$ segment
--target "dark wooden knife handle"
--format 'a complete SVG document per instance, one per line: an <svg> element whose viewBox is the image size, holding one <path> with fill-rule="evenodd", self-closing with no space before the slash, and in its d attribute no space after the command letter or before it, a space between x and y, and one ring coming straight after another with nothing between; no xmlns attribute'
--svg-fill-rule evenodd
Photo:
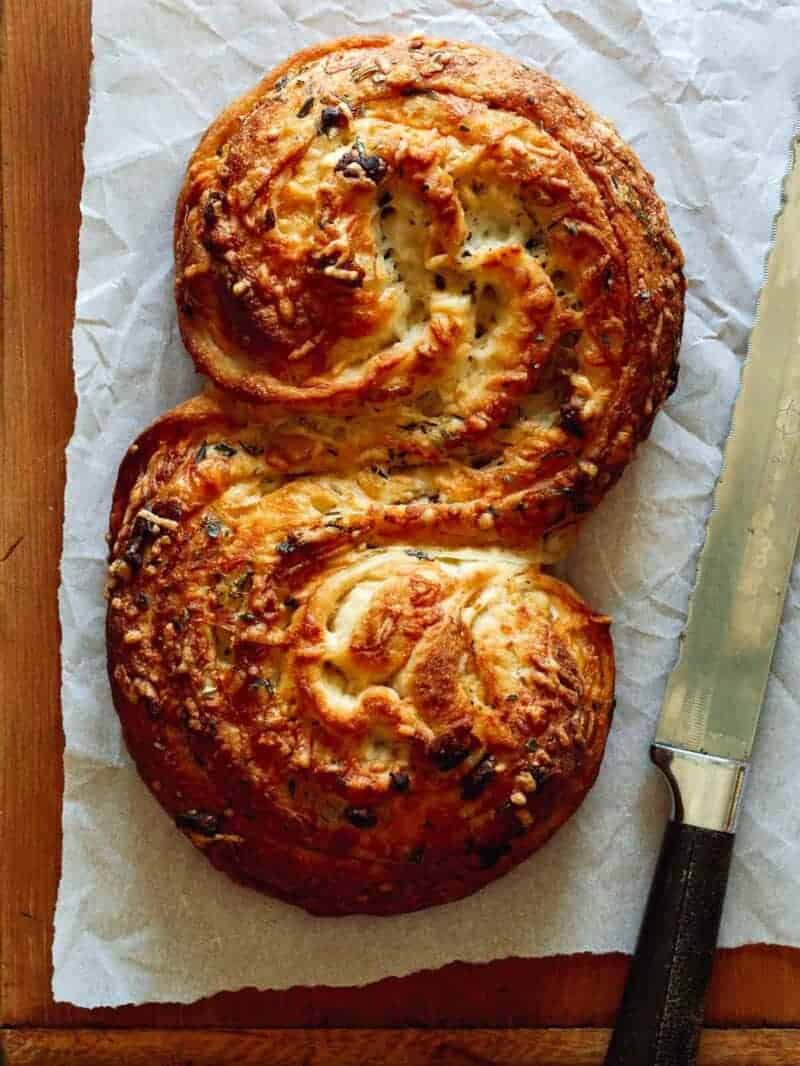
<svg viewBox="0 0 800 1066"><path fill-rule="evenodd" d="M734 839L734 834L669 821L612 1038L605 1060L606 1066L692 1066L696 1058L707 986L709 981L725 895Z"/></svg>

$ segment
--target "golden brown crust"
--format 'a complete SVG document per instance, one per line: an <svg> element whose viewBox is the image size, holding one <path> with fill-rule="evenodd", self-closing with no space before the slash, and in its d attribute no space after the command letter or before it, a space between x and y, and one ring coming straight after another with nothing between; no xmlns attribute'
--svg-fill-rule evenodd
<svg viewBox="0 0 800 1066"><path fill-rule="evenodd" d="M454 899L479 887L532 852L573 812L596 776L609 727L613 688L613 656L606 619L595 615L568 586L541 572L535 551L443 546L414 518L390 541L367 515L357 530L333 509L320 515L327 486L318 481L315 524L298 480L276 489L264 465L265 427L236 426L211 399L199 398L164 417L140 438L123 464L112 511L112 562L108 630L109 672L126 739L144 779L189 837L229 874L321 913L393 913Z"/></svg>
<svg viewBox="0 0 800 1066"><path fill-rule="evenodd" d="M273 406L308 417L352 415L382 466L399 452L406 462L449 463L466 473L482 462L500 463L510 449L513 503L538 530L571 520L594 505L619 475L674 382L683 311L682 257L650 178L610 125L546 75L476 46L418 39L355 38L322 45L292 57L213 123L192 157L176 211L177 298L182 336L197 365L230 396L255 404L251 418Z"/></svg>
<svg viewBox="0 0 800 1066"><path fill-rule="evenodd" d="M597 775L612 712L614 669L608 622L541 567L564 553L570 531L619 476L674 381L684 293L681 256L650 178L613 128L550 78L473 45L387 37L335 41L292 57L212 123L192 158L175 214L176 296L183 341L214 387L165 415L139 438L122 464L112 507L108 627L109 673L125 736L143 777L189 837L229 874L320 913L394 913L458 898L492 879L539 847L576 808Z"/></svg>

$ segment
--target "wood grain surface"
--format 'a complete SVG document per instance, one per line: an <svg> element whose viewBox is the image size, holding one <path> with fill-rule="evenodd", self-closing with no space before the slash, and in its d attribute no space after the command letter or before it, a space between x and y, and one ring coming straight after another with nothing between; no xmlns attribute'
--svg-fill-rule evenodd
<svg viewBox="0 0 800 1066"><path fill-rule="evenodd" d="M324 1066L346 1062L525 1062L582 1064L599 1062L606 1037L602 1031L545 1033L530 1026L608 1026L614 1016L627 964L624 956L577 956L540 960L506 960L481 966L456 963L442 970L382 981L365 989L294 989L284 992L228 992L189 1006L155 1005L88 1011L53 1002L50 992L50 949L60 850L61 736L56 593L61 536L65 444L71 431L74 407L70 346L77 254L82 139L87 105L89 53L89 0L6 0L3 9L2 64L2 386L0 542L0 857L0 1022L13 1030L3 1034L8 1062L158 1063L311 1062ZM800 1024L800 951L759 946L718 953L707 1018L713 1026L787 1027ZM800 1063L799 1033L707 1033L703 1063ZM269 1033L175 1032L176 1028L265 1028L364 1027L529 1027L516 1033L298 1033L278 1039Z"/></svg>
<svg viewBox="0 0 800 1066"><path fill-rule="evenodd" d="M238 1031L210 1030L51 1030L33 1029L5 1033L4 1048L9 1066L56 1066L80 1062L82 1066L238 1066L422 1066L429 1063L447 1066L600 1066L610 1031L603 1029L571 1029L373 1030L355 1029L291 1031L284 1029ZM800 1032L791 1030L706 1030L702 1037L698 1066L752 1066L757 1063L768 1063L772 1066L795 1066L800 1058Z"/></svg>

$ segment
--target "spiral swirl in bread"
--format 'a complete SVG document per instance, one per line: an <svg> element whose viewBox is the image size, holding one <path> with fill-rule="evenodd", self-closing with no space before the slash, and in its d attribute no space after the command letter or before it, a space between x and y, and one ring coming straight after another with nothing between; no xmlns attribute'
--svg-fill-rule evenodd
<svg viewBox="0 0 800 1066"><path fill-rule="evenodd" d="M618 477L674 381L684 293L680 254L651 180L611 127L548 77L480 48L444 42L386 38L337 41L293 57L215 121L192 157L176 213L177 303L182 339L213 388L162 418L135 443L121 469L112 514L109 662L115 701L139 770L178 823L220 868L319 913L394 912L458 898L534 851L572 812L596 777L611 716L614 666L607 621L541 567L564 551L564 531L595 504Z"/></svg>

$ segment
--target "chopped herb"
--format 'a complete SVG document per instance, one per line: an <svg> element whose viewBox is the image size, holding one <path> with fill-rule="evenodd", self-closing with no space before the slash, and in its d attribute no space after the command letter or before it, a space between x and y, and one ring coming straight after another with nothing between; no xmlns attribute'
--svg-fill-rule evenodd
<svg viewBox="0 0 800 1066"><path fill-rule="evenodd" d="M479 455L470 460L470 465L472 469L482 469L489 465L493 460L493 456L489 455Z"/></svg>
<svg viewBox="0 0 800 1066"><path fill-rule="evenodd" d="M496 865L501 858L511 851L509 843L501 843L475 847L475 851L478 856L481 869L488 869Z"/></svg>
<svg viewBox="0 0 800 1066"><path fill-rule="evenodd" d="M320 124L320 132L327 134L332 129L339 128L347 124L347 117L343 110L336 106L327 106L322 109Z"/></svg>
<svg viewBox="0 0 800 1066"><path fill-rule="evenodd" d="M269 696L274 696L276 691L275 685L273 681L269 679L265 679L260 677L256 677L251 680L249 684L249 688L257 690L260 689L264 689Z"/></svg>
<svg viewBox="0 0 800 1066"><path fill-rule="evenodd" d="M249 625L254 624L258 621L257 617L250 612L244 612L239 614L239 619Z"/></svg>
<svg viewBox="0 0 800 1066"><path fill-rule="evenodd" d="M582 335L582 330L572 330L563 334L560 338L560 346L568 348L574 348L579 342Z"/></svg>
<svg viewBox="0 0 800 1066"><path fill-rule="evenodd" d="M226 457L229 458L235 455L237 450L223 441L213 445L214 449Z"/></svg>
<svg viewBox="0 0 800 1066"><path fill-rule="evenodd" d="M239 439L238 443L246 453L252 456L255 456L263 453L264 449L262 445L255 444L240 440Z"/></svg>
<svg viewBox="0 0 800 1066"><path fill-rule="evenodd" d="M276 226L276 215L274 210L270 207L266 211L263 218L263 226L265 230L270 230Z"/></svg>
<svg viewBox="0 0 800 1066"><path fill-rule="evenodd" d="M296 598L292 596L288 596L284 601L285 606L290 609L295 609L300 606L300 602Z"/></svg>
<svg viewBox="0 0 800 1066"><path fill-rule="evenodd" d="M146 609L149 605L149 600L146 594L140 591L135 598L135 605L141 609Z"/></svg>
<svg viewBox="0 0 800 1066"><path fill-rule="evenodd" d="M400 771L390 773L390 780L392 788L396 791L402 793L406 793L410 790L411 784L411 780L408 773Z"/></svg>
<svg viewBox="0 0 800 1066"><path fill-rule="evenodd" d="M205 227L209 230L215 227L217 220L217 207L223 200L223 196L217 192L209 194L203 210L203 220Z"/></svg>
<svg viewBox="0 0 800 1066"><path fill-rule="evenodd" d="M281 541L275 546L275 550L282 555L289 555L298 550L301 546L301 542L296 534L290 533L285 539Z"/></svg>
<svg viewBox="0 0 800 1066"><path fill-rule="evenodd" d="M560 409L560 413L559 422L560 426L573 436L582 437L584 434L584 427L580 417L581 413L579 409L569 404L564 404Z"/></svg>
<svg viewBox="0 0 800 1066"><path fill-rule="evenodd" d="M195 809L190 809L175 816L175 821L177 826L182 829L210 837L215 836L219 829L222 817L211 812Z"/></svg>
<svg viewBox="0 0 800 1066"><path fill-rule="evenodd" d="M253 571L247 571L235 581L235 587L238 592L242 593L252 588L253 582Z"/></svg>
<svg viewBox="0 0 800 1066"><path fill-rule="evenodd" d="M519 695L515 693L509 693L505 698L507 702L515 702L519 700Z"/></svg>
<svg viewBox="0 0 800 1066"><path fill-rule="evenodd" d="M429 750L430 757L440 771L445 772L452 770L463 762L469 754L472 738L470 728L461 726L450 730L436 739Z"/></svg>
<svg viewBox="0 0 800 1066"><path fill-rule="evenodd" d="M442 275L437 273L434 277L434 281L436 289L440 291L444 290L446 287L446 280Z"/></svg>
<svg viewBox="0 0 800 1066"><path fill-rule="evenodd" d="M144 551L148 543L156 533L160 531L157 526L154 532L154 528L144 517L138 516L133 524L130 537L123 553L123 559L134 571L138 571L142 566L144 557Z"/></svg>
<svg viewBox="0 0 800 1066"><path fill-rule="evenodd" d="M203 441L196 455L195 460L198 463L206 459L207 455L208 446L207 441Z"/></svg>
<svg viewBox="0 0 800 1066"><path fill-rule="evenodd" d="M613 272L611 267L606 267L603 272L602 279L603 285L606 290L610 290L613 286L614 278Z"/></svg>
<svg viewBox="0 0 800 1066"><path fill-rule="evenodd" d="M340 173L347 177L358 177L357 170L359 167L364 175L377 184L385 177L388 168L384 160L377 155L366 155L363 144L357 139L351 148L342 155L334 169L336 173Z"/></svg>
<svg viewBox="0 0 800 1066"><path fill-rule="evenodd" d="M206 516L203 522L204 530L209 538L216 539L222 535L224 527L219 520Z"/></svg>
<svg viewBox="0 0 800 1066"><path fill-rule="evenodd" d="M406 549L405 554L411 557L423 560L432 560L433 556L420 549Z"/></svg>
<svg viewBox="0 0 800 1066"><path fill-rule="evenodd" d="M392 198L392 194L386 189L377 200L378 207L382 208L386 206L391 202Z"/></svg>
<svg viewBox="0 0 800 1066"><path fill-rule="evenodd" d="M430 389L420 394L417 401L418 406L422 413L428 416L437 416L441 414L443 409L443 402L440 392L436 389Z"/></svg>
<svg viewBox="0 0 800 1066"><path fill-rule="evenodd" d="M380 218L385 219L390 217L396 213L395 208L390 205L385 207L380 210Z"/></svg>
<svg viewBox="0 0 800 1066"><path fill-rule="evenodd" d="M280 92L287 85L288 81L288 76L284 76L277 80L273 87L273 91Z"/></svg>
<svg viewBox="0 0 800 1066"><path fill-rule="evenodd" d="M146 696L143 701L148 715L151 719L155 720L160 716L161 710L161 706L156 700Z"/></svg>
<svg viewBox="0 0 800 1066"><path fill-rule="evenodd" d="M314 102L314 97L308 97L304 102L297 114L297 118L303 118L307 116L313 108Z"/></svg>
<svg viewBox="0 0 800 1066"><path fill-rule="evenodd" d="M377 825L378 819L373 809L368 807L348 807L344 810L343 815L350 824L359 829L370 829Z"/></svg>
<svg viewBox="0 0 800 1066"><path fill-rule="evenodd" d="M564 227L570 235L575 236L578 234L578 225L570 220L564 220L563 225Z"/></svg>
<svg viewBox="0 0 800 1066"><path fill-rule="evenodd" d="M550 775L550 771L544 767L533 765L531 765L526 768L533 778L537 785L541 785Z"/></svg>
<svg viewBox="0 0 800 1066"><path fill-rule="evenodd" d="M428 421L411 422L399 424L398 428L405 430L420 430L424 433L427 433L429 429L433 429L437 428L437 424L435 421L427 420Z"/></svg>
<svg viewBox="0 0 800 1066"><path fill-rule="evenodd" d="M495 775L495 758L490 754L486 754L461 781L461 797L466 800L473 800L479 797L491 781Z"/></svg>

